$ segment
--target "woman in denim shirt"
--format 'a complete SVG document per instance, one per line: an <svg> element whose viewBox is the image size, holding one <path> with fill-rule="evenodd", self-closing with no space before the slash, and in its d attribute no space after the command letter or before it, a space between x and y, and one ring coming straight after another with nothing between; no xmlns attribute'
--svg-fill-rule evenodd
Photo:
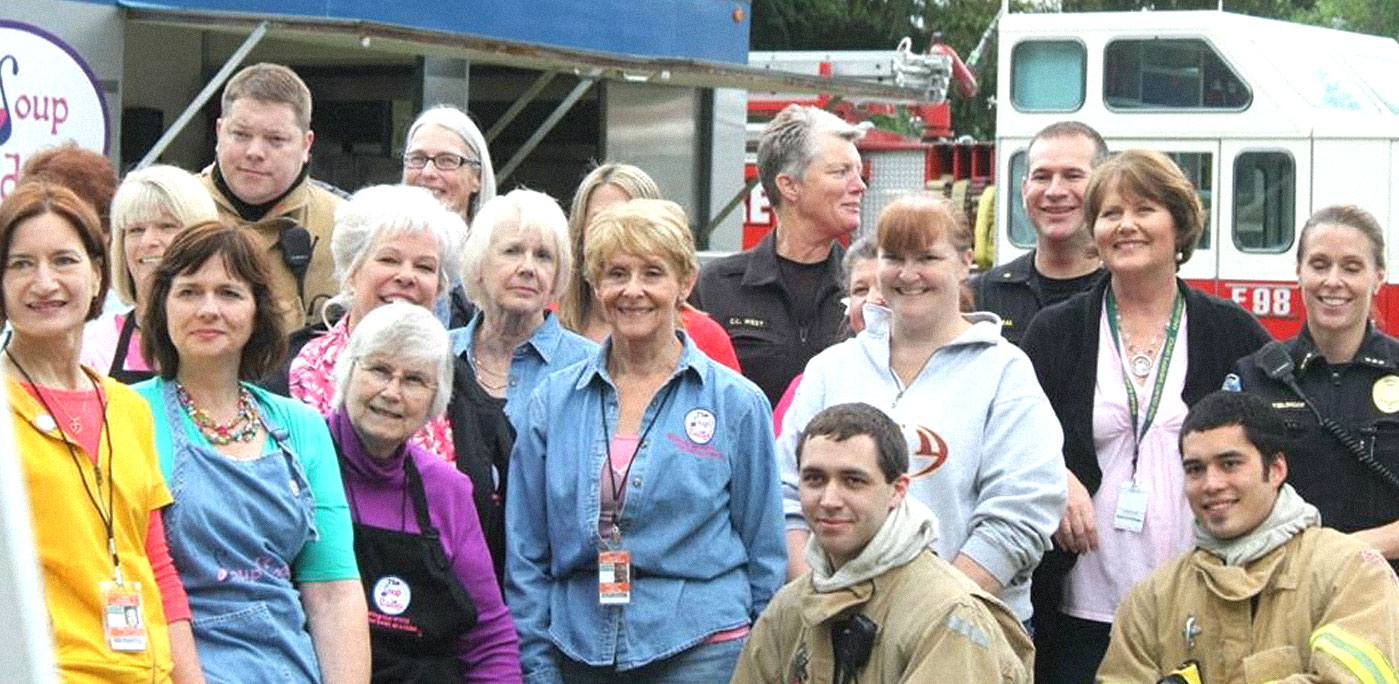
<svg viewBox="0 0 1399 684"><path fill-rule="evenodd" d="M519 632L522 663L527 682L728 682L750 625L782 583L785 569L780 488L768 403L755 385L705 356L676 324L677 309L695 281L697 266L687 220L677 204L659 200L636 200L602 214L590 228L584 268L612 329L609 340L595 357L548 376L532 396L511 460L507 505L507 598Z"/></svg>

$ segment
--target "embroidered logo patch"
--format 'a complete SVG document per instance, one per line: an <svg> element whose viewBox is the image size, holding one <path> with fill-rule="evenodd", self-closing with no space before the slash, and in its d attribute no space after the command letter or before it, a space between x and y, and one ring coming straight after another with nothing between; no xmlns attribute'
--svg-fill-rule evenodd
<svg viewBox="0 0 1399 684"><path fill-rule="evenodd" d="M708 444L713 438L716 422L715 415L706 409L696 408L687 413L684 420L684 426L688 437L697 444Z"/></svg>
<svg viewBox="0 0 1399 684"><path fill-rule="evenodd" d="M394 616L402 614L409 606L411 602L411 589L407 583L395 576L384 576L377 581L373 588L373 599L376 607L384 614Z"/></svg>

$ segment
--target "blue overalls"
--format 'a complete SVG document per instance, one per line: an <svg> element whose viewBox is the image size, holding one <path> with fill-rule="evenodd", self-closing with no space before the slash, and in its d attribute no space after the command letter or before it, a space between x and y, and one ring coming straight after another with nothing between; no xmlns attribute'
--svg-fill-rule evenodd
<svg viewBox="0 0 1399 684"><path fill-rule="evenodd" d="M202 668L209 684L320 683L320 674L299 593L293 583L292 565L305 544L316 537L312 496L300 463L287 445L284 432L269 423L261 405L257 410L272 447L253 460L235 460L218 452L206 441L190 439L188 422L176 398L176 383L164 385L163 404L172 433L173 465L168 487L176 502L162 511L169 549L187 593L193 618L192 627Z"/></svg>

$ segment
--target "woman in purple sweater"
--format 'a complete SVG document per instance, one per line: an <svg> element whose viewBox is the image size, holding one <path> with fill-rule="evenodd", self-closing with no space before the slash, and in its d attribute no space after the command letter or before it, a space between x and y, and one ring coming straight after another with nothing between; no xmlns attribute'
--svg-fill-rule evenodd
<svg viewBox="0 0 1399 684"><path fill-rule="evenodd" d="M493 683L521 681L516 631L500 594L473 501L470 480L446 462L407 441L428 419L444 412L450 394L453 359L445 330L428 309L396 301L373 310L358 323L336 364L335 410L328 420L339 454L343 480L355 525L355 550L368 602L375 684L433 682Z"/></svg>

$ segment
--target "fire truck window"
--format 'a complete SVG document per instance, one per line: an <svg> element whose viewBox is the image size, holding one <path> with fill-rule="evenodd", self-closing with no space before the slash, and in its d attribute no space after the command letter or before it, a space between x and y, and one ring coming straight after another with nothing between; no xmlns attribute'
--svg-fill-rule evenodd
<svg viewBox="0 0 1399 684"><path fill-rule="evenodd" d="M1086 51L1082 44L1075 41L1058 40L1054 41L1025 41L1017 44L1012 51L1012 73L1011 96L1014 107L1021 111L1052 111L1065 112L1078 110L1084 102L1086 67Z"/></svg>
<svg viewBox="0 0 1399 684"><path fill-rule="evenodd" d="M1399 61L1367 55L1349 55L1345 60L1389 110L1393 114L1399 114L1399 79L1394 79L1394 74L1399 71Z"/></svg>
<svg viewBox="0 0 1399 684"><path fill-rule="evenodd" d="M1007 208L1009 240L1014 246L1027 249L1036 246L1036 233L1025 212L1022 193L1022 184L1027 171L1027 161L1026 150L1017 150L1011 157L1009 178L1014 179L1009 188L1009 192L1002 193L1009 203Z"/></svg>
<svg viewBox="0 0 1399 684"><path fill-rule="evenodd" d="M1104 101L1109 108L1119 110L1150 109L1213 109L1244 110L1251 102L1251 90L1207 42L1199 39L1149 39L1145 40L1114 40L1105 48L1104 81Z"/></svg>
<svg viewBox="0 0 1399 684"><path fill-rule="evenodd" d="M1234 211L1233 239L1237 248L1245 252L1281 253L1290 249L1294 241L1295 181L1295 167L1291 154L1275 151L1241 153L1236 160L1234 167Z"/></svg>
<svg viewBox="0 0 1399 684"><path fill-rule="evenodd" d="M1211 249L1212 220L1211 222L1214 185L1213 178L1213 155L1209 153L1189 152L1165 152L1173 160L1195 187L1201 202L1205 218L1205 225L1197 249Z"/></svg>

